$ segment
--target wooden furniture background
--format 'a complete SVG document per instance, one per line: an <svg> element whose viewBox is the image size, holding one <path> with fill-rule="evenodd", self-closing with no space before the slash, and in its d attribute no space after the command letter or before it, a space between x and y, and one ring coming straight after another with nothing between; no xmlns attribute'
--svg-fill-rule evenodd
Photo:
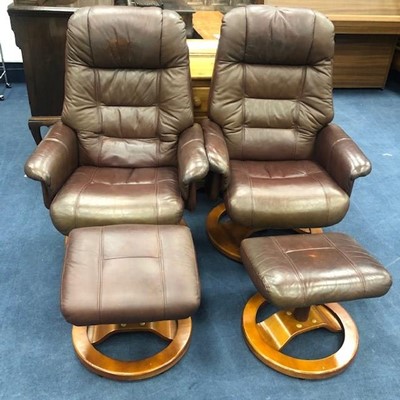
<svg viewBox="0 0 400 400"><path fill-rule="evenodd" d="M350 2L343 0L330 1L320 0L264 0L267 4L279 6L306 7L316 9L326 14L334 23L336 31L333 83L335 88L384 88L400 31L400 0L354 0ZM54 123L61 112L64 93L63 85L64 67L64 50L67 22L69 17L77 7L99 4L108 5L113 4L114 0L24 0L14 0L15 3L9 6L8 11L18 47L22 50L28 93L32 116L29 121L29 126L36 143L41 140L40 127ZM194 95L195 117L197 121L206 116L208 94L222 15L219 11L200 11L195 12L192 20L192 12L184 16L190 38L193 28L206 40L188 40L189 44ZM221 9L227 9L235 5L259 0L212 0L188 1L186 2L202 9L214 9L219 4ZM32 3L38 1L44 2L44 6L24 5L20 3ZM180 3L186 0L174 0ZM68 4L60 6L63 2Z"/></svg>
<svg viewBox="0 0 400 400"><path fill-rule="evenodd" d="M36 143L41 141L40 127L51 125L58 119L62 109L64 94L64 65L66 34L68 19L77 8L86 6L99 5L114 5L114 0L15 0L16 4L11 4L8 8L12 28L14 32L17 46L21 49L22 53L29 100L32 117L27 122ZM163 0L164 7L176 10L182 17L185 22L188 37L193 36L193 29L192 16L195 11L182 0ZM31 4L41 2L42 6L32 5Z"/></svg>
<svg viewBox="0 0 400 400"><path fill-rule="evenodd" d="M354 0L350 2L343 0L332 1L316 0L264 0L264 4L292 7L305 7L315 9L327 15L335 27L335 49L333 83L335 88L384 88L396 48L396 43L400 34L400 0L383 0L379 1L369 0ZM217 39L219 32L218 22L222 16L221 12L199 11L194 16L194 25L197 32L205 39ZM398 54L395 59L394 66L398 65Z"/></svg>
<svg viewBox="0 0 400 400"><path fill-rule="evenodd" d="M207 116L208 98L214 64L216 50L218 44L218 40L188 40L190 63L190 67L193 91L193 97L195 121L198 122Z"/></svg>
<svg viewBox="0 0 400 400"><path fill-rule="evenodd" d="M398 35L400 34L400 0L338 0L334 1L316 0L264 0L265 4L280 6L312 8L326 14L335 26L335 38L336 44L335 49L333 82L335 87L346 88L364 87L377 88L384 88L392 61Z"/></svg>
<svg viewBox="0 0 400 400"><path fill-rule="evenodd" d="M221 11L226 12L231 8L243 5L249 4L253 4L257 3L262 4L264 0L187 0L188 4L197 10L210 11Z"/></svg>
<svg viewBox="0 0 400 400"><path fill-rule="evenodd" d="M214 40L219 39L220 28L221 26L223 15L220 11L196 11L193 17L193 24L197 33L202 39L209 40Z"/></svg>
<svg viewBox="0 0 400 400"><path fill-rule="evenodd" d="M396 48L395 53L394 55L392 64L392 68L398 72L400 72L400 39L398 39Z"/></svg>

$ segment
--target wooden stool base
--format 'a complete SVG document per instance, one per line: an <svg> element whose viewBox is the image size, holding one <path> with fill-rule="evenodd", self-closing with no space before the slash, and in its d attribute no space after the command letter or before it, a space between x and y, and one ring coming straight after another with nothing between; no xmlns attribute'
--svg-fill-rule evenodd
<svg viewBox="0 0 400 400"><path fill-rule="evenodd" d="M309 315L306 321L299 321L295 319L292 311L279 311L260 323L256 322L257 312L266 301L258 292L248 302L243 310L242 326L245 339L249 347L256 357L270 367L284 374L294 377L305 379L324 379L339 374L351 363L357 353L359 337L356 325L346 310L336 303L332 303L311 307ZM325 358L312 360L298 359L283 354L280 350L294 337L302 333L319 328L324 328L334 332L343 332L344 340L340 349L335 353Z"/></svg>
<svg viewBox="0 0 400 400"><path fill-rule="evenodd" d="M91 371L101 376L117 380L139 380L155 376L167 370L173 366L181 359L188 349L190 341L192 328L192 322L190 317L185 319L174 321L175 320L128 324L115 324L91 326L73 326L72 331L72 340L75 351L82 364ZM170 342L162 351L150 357L141 360L127 361L120 361L107 356L98 351L93 345L100 343L115 333L128 332L136 332L138 331L146 331L151 332Z"/></svg>
<svg viewBox="0 0 400 400"><path fill-rule="evenodd" d="M257 231L257 229L245 227L230 220L224 221L220 221L220 220L226 212L225 203L221 203L213 208L207 216L206 227L209 238L212 243L221 253L237 262L241 262L240 251L240 242L245 239L255 232Z"/></svg>
<svg viewBox="0 0 400 400"><path fill-rule="evenodd" d="M267 229L267 227L263 228L251 228L236 223L230 220L225 221L221 221L221 219L226 213L226 208L224 203L220 203L210 211L207 217L206 226L208 236L213 245L223 254L237 262L241 262L240 251L240 245L243 240L249 237L254 233ZM322 228L298 228L293 230L298 233L304 233L311 234L322 233Z"/></svg>

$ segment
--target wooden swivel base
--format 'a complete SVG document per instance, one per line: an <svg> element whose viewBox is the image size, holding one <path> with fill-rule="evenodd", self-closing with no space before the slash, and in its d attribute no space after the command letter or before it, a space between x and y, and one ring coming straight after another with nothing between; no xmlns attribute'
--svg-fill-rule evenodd
<svg viewBox="0 0 400 400"><path fill-rule="evenodd" d="M263 228L253 228L244 226L236 223L230 220L225 221L221 221L221 219L226 213L226 209L224 203L221 203L213 208L207 216L206 227L209 238L212 243L221 253L237 262L241 262L240 251L240 245L243 240L251 236L253 233L267 229L267 227ZM293 230L298 233L308 233L313 234L322 232L322 228L299 228Z"/></svg>
<svg viewBox="0 0 400 400"><path fill-rule="evenodd" d="M258 293L248 301L243 311L242 326L246 342L257 358L270 367L284 374L294 377L305 379L324 379L339 374L349 365L356 355L358 347L358 333L356 325L348 313L338 303L331 303L323 305L310 307L309 313L304 321L295 318L296 313L304 309L297 309L293 311L279 311L260 323L255 322L258 310L267 301ZM324 328L334 332L343 332L344 340L340 349L335 353L325 358L308 360L294 358L283 354L280 350L294 337L300 334L318 328Z"/></svg>
<svg viewBox="0 0 400 400"><path fill-rule="evenodd" d="M116 324L89 326L73 326L72 331L72 339L75 351L79 359L87 369L101 376L117 380L138 380L155 376L167 370L176 364L186 352L189 346L191 336L192 326L191 317L185 319L142 323L126 324ZM160 352L150 357L141 360L127 361L121 361L106 356L98 351L93 345L100 343L115 333L126 332L136 332L138 331L146 331L151 332L168 341L170 341L169 345Z"/></svg>

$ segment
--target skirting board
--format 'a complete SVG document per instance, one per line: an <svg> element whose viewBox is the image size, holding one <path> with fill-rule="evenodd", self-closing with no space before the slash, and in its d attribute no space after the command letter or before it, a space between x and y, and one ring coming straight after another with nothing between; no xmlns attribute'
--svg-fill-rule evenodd
<svg viewBox="0 0 400 400"><path fill-rule="evenodd" d="M11 84L14 83L24 83L25 81L25 76L24 72L23 63L19 62L5 62L5 64L7 75L8 80ZM0 81L0 85L4 82L4 78ZM0 66L1 68L1 63Z"/></svg>

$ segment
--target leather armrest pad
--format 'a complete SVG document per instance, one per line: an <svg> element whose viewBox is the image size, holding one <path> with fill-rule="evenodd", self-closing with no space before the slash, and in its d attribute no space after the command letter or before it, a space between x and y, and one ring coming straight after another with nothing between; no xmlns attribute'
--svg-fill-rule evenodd
<svg viewBox="0 0 400 400"><path fill-rule="evenodd" d="M210 170L216 173L221 174L223 178L223 190L228 186L230 176L229 157L229 153L222 130L217 124L208 119L206 119L201 122L204 134L206 151L210 166Z"/></svg>
<svg viewBox="0 0 400 400"><path fill-rule="evenodd" d="M330 124L322 129L317 136L314 157L319 164L323 167L346 193L350 196L354 181L359 177L368 175L371 171L371 163L353 140L338 126L334 124Z"/></svg>
<svg viewBox="0 0 400 400"><path fill-rule="evenodd" d="M78 165L78 147L76 134L72 129L65 125L60 121L53 125L44 139L37 147L33 153L26 162L24 168L26 175L32 179L40 181L45 185L48 197L47 201L51 201L62 186Z"/></svg>
<svg viewBox="0 0 400 400"><path fill-rule="evenodd" d="M208 174L209 165L204 146L204 138L202 130L199 124L195 123L193 126L185 130L181 135L179 139L178 148L179 182L183 197L187 200L189 192L189 185L204 178Z"/></svg>

